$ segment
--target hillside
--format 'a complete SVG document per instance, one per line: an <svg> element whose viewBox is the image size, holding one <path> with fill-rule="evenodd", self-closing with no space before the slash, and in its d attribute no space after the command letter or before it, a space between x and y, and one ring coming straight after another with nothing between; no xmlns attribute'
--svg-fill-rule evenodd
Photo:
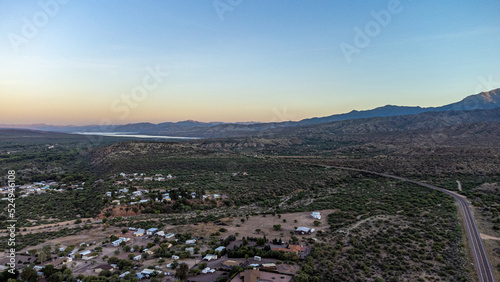
<svg viewBox="0 0 500 282"><path fill-rule="evenodd" d="M288 121L267 123L233 123L188 121L174 122L167 122L156 124L146 122L102 127L97 125L81 126L55 126L43 124L25 125L18 125L0 124L0 128L20 128L71 133L74 132L112 132L133 133L154 135L175 136L210 138L218 138L256 135L260 135L264 131L274 130L278 128L295 127L330 123L337 121L341 121L362 119L378 117L388 117L414 115L429 112L447 112L451 111L458 112L493 109L500 107L500 89L495 89L487 92L483 92L469 96L458 102L438 107L413 107L388 105L369 110L360 111L354 110L348 113L332 115L331 116L310 118L295 122Z"/></svg>

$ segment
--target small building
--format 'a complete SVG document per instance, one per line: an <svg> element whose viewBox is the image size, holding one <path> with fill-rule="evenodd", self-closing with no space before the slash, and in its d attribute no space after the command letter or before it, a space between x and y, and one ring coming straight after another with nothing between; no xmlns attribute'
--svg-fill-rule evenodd
<svg viewBox="0 0 500 282"><path fill-rule="evenodd" d="M119 239L117 240L112 242L112 245L116 247L119 246L122 241L123 240Z"/></svg>
<svg viewBox="0 0 500 282"><path fill-rule="evenodd" d="M190 248L186 248L185 251L190 253L191 255L194 254L194 247L188 247Z"/></svg>
<svg viewBox="0 0 500 282"><path fill-rule="evenodd" d="M185 243L187 245L191 244L195 244L196 243L196 239L192 239L190 240L186 240Z"/></svg>
<svg viewBox="0 0 500 282"><path fill-rule="evenodd" d="M226 248L223 246L219 246L219 247L215 249L215 251L220 253Z"/></svg>
<svg viewBox="0 0 500 282"><path fill-rule="evenodd" d="M262 258L259 256L254 256L254 261L262 261Z"/></svg>
<svg viewBox="0 0 500 282"><path fill-rule="evenodd" d="M149 237L150 236L156 234L157 231L158 233L158 228L151 228L147 230L146 233Z"/></svg>
<svg viewBox="0 0 500 282"><path fill-rule="evenodd" d="M101 273L100 272L105 270L113 272L115 268L112 266L108 264L104 264L97 266L93 271L97 273Z"/></svg>
<svg viewBox="0 0 500 282"><path fill-rule="evenodd" d="M164 237L165 235L164 231L159 231L154 234L157 236L159 236Z"/></svg>
<svg viewBox="0 0 500 282"><path fill-rule="evenodd" d="M61 266L66 263L67 258L66 257L62 257L57 259L56 259L45 264L46 265L51 265L55 267L53 268L59 268L57 267Z"/></svg>
<svg viewBox="0 0 500 282"><path fill-rule="evenodd" d="M321 217L320 212L312 212L311 217L315 219L319 219L317 220L321 219Z"/></svg>
<svg viewBox="0 0 500 282"><path fill-rule="evenodd" d="M253 269L249 270L246 270L240 273L239 276L240 280L245 282L249 281L251 282L255 282L260 281L261 275L260 276L260 271L257 269Z"/></svg>
<svg viewBox="0 0 500 282"><path fill-rule="evenodd" d="M227 269L231 269L234 266L238 266L241 264L236 261L232 260L228 260L223 263L223 267Z"/></svg>
<svg viewBox="0 0 500 282"><path fill-rule="evenodd" d="M143 236L144 236L145 232L145 230L140 228L135 232L134 231L134 236L138 237Z"/></svg>
<svg viewBox="0 0 500 282"><path fill-rule="evenodd" d="M143 252L149 255L153 255L154 253L152 250L148 249L144 249Z"/></svg>
<svg viewBox="0 0 500 282"><path fill-rule="evenodd" d="M213 254L208 254L202 259L205 260L209 261L213 260L215 260L219 257L217 255Z"/></svg>
<svg viewBox="0 0 500 282"><path fill-rule="evenodd" d="M173 233L169 233L165 235L165 238L168 239L175 237L175 234Z"/></svg>
<svg viewBox="0 0 500 282"><path fill-rule="evenodd" d="M268 270L276 270L277 268L275 263L265 263L263 264L262 265L263 269Z"/></svg>
<svg viewBox="0 0 500 282"><path fill-rule="evenodd" d="M127 271L119 275L119 278L123 278L127 275L130 274L130 271Z"/></svg>
<svg viewBox="0 0 500 282"><path fill-rule="evenodd" d="M306 234L308 235L312 234L315 230L313 228L303 227L299 227L295 230L295 234L302 235Z"/></svg>
<svg viewBox="0 0 500 282"><path fill-rule="evenodd" d="M147 268L143 270L142 269L141 274L142 274L147 277L148 277L155 273L156 271L152 269L147 269Z"/></svg>
<svg viewBox="0 0 500 282"><path fill-rule="evenodd" d="M93 259L96 256L92 256L92 252L89 250L87 250L80 253L80 254L82 257L82 259L87 260Z"/></svg>
<svg viewBox="0 0 500 282"><path fill-rule="evenodd" d="M138 260L142 259L142 255L138 255L134 257L133 256L133 260L139 261Z"/></svg>

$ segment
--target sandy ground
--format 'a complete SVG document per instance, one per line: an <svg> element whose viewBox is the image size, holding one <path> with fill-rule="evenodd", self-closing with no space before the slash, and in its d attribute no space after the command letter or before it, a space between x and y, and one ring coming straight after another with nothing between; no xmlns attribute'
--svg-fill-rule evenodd
<svg viewBox="0 0 500 282"><path fill-rule="evenodd" d="M311 217L311 212L304 212L284 214L279 219L279 216L266 215L265 217L261 215L245 217L231 218L220 220L228 225L223 226L210 223L201 223L197 225L188 225L176 228L176 232L190 232L195 236L202 236L207 237L212 233L216 232L221 228L227 229L227 232L222 233L221 237L238 234L237 239L248 236L253 237L261 237L265 235L270 240L281 237L283 241L287 241L291 238L290 231L295 231L295 227L306 227L313 228L317 231L324 230L329 228L327 221L328 214L335 212L337 210L321 210L322 217L320 226L314 226L313 222L316 220ZM282 231L274 231L273 225L281 224ZM314 233L311 235L305 235L302 237L315 237ZM261 230L259 233L256 232L257 228ZM240 221L244 218L244 222Z"/></svg>
<svg viewBox="0 0 500 282"><path fill-rule="evenodd" d="M480 237L485 240L499 240L500 242L500 238L492 236L487 235L482 233L480 233Z"/></svg>

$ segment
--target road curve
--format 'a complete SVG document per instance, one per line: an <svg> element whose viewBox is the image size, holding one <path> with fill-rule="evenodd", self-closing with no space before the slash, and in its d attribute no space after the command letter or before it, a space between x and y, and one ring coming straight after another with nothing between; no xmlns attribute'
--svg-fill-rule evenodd
<svg viewBox="0 0 500 282"><path fill-rule="evenodd" d="M453 197L458 202L464 217L467 234L473 254L475 265L478 275L480 281L491 282L495 282L495 280L488 257L479 232L471 209L467 201L461 196L448 190L425 183L387 174L352 168L322 165L327 168L331 168L354 171L377 175L404 181L440 191Z"/></svg>

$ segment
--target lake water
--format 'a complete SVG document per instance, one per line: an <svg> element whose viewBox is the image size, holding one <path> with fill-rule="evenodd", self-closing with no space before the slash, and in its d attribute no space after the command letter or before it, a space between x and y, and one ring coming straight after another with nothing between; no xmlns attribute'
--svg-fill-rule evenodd
<svg viewBox="0 0 500 282"><path fill-rule="evenodd" d="M159 139L177 139L190 140L199 139L201 138L195 137L188 137L166 136L162 136L148 135L136 134L124 132L114 133L116 132L74 132L74 134L87 135L97 135L101 136L118 137L136 138Z"/></svg>

